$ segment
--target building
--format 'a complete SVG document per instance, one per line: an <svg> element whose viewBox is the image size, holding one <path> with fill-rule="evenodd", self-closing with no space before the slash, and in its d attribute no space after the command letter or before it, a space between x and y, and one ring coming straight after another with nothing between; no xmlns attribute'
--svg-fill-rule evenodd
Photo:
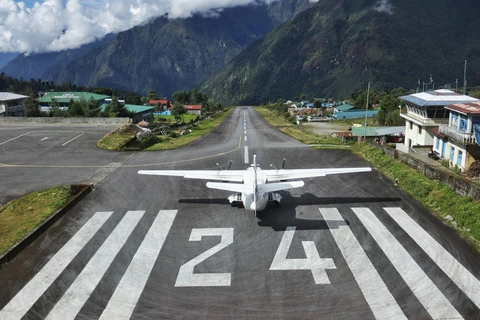
<svg viewBox="0 0 480 320"><path fill-rule="evenodd" d="M170 101L166 99L160 99L156 100L150 100L149 103L150 106L157 106L157 105L161 107L163 111L164 110L168 110L167 109L170 104Z"/></svg>
<svg viewBox="0 0 480 320"><path fill-rule="evenodd" d="M403 136L405 132L405 126L385 127L378 127L368 126L366 127L362 126L360 127L352 127L351 132L353 137L365 137L368 139L373 139L379 142L383 142L390 143L390 142L395 143L403 142Z"/></svg>
<svg viewBox="0 0 480 320"><path fill-rule="evenodd" d="M152 106L137 105L125 104L124 106L126 110L132 113L133 113L132 122L134 123L138 123L142 121L147 121L145 122L153 123L154 121L154 107ZM101 107L101 112L105 112L106 108L107 108L108 104L103 104Z"/></svg>
<svg viewBox="0 0 480 320"><path fill-rule="evenodd" d="M203 106L201 105L185 105L185 108L187 112L187 114L201 115L202 113Z"/></svg>
<svg viewBox="0 0 480 320"><path fill-rule="evenodd" d="M341 105L333 108L334 112L332 116L333 117L337 119L354 119L365 118L366 115L368 119L374 117L378 114L378 110L369 110L367 111L363 109L361 109L349 104L343 104Z"/></svg>
<svg viewBox="0 0 480 320"><path fill-rule="evenodd" d="M28 98L28 96L12 93L4 92L0 92L0 116L7 117L26 117L26 107L25 102Z"/></svg>
<svg viewBox="0 0 480 320"><path fill-rule="evenodd" d="M439 125L439 127L433 130L434 135L433 150L439 154L441 158L446 159L452 167L457 167L464 171L468 169L472 163L480 159L480 142L474 133L480 131L480 102L467 103L450 105L445 106L445 109L450 111L449 114L448 123Z"/></svg>
<svg viewBox="0 0 480 320"><path fill-rule="evenodd" d="M79 102L83 100L87 101L87 102L93 99L99 107L103 104L108 103L106 100L110 98L110 96L97 94L86 92L48 92L40 98L38 102L40 106L41 112L49 112L51 108L52 101L55 101L60 109L61 110L67 110L71 102Z"/></svg>
<svg viewBox="0 0 480 320"><path fill-rule="evenodd" d="M413 147L422 146L433 146L434 140L434 134L432 129L438 128L441 124L448 124L450 111L444 106L455 104L476 102L480 100L469 96L456 93L450 90L443 89L426 92L422 92L400 97L406 104L407 112L400 115L406 120L406 128L404 145L396 145L400 151L407 152Z"/></svg>
<svg viewBox="0 0 480 320"><path fill-rule="evenodd" d="M142 121L147 121L145 122L153 123L154 121L154 114L153 116L154 107L150 106L134 105L126 104L125 107L128 111L134 114L132 121L134 123L138 123Z"/></svg>
<svg viewBox="0 0 480 320"><path fill-rule="evenodd" d="M345 112L353 110L359 110L359 109L352 105L348 104L343 104L333 108L334 112L334 113L341 112Z"/></svg>

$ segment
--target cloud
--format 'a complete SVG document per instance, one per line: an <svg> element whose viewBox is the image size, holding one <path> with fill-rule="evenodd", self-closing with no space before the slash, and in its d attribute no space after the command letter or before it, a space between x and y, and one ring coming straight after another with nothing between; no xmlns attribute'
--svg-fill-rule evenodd
<svg viewBox="0 0 480 320"><path fill-rule="evenodd" d="M117 33L131 28L142 23L151 18L167 15L171 18L186 18L198 13L213 15L224 8L245 5L264 1L271 2L275 0L54 0L32 1L0 0L0 52L37 52L56 51L75 48L100 38L109 33Z"/></svg>
<svg viewBox="0 0 480 320"><path fill-rule="evenodd" d="M389 0L381 0L380 3L375 6L375 10L382 13L393 14L393 7L389 2Z"/></svg>

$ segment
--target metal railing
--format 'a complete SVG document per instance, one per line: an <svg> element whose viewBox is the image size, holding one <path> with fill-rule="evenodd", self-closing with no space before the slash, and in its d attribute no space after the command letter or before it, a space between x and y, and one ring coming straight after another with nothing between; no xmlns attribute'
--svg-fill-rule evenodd
<svg viewBox="0 0 480 320"><path fill-rule="evenodd" d="M447 125L440 125L439 128L439 132L442 134L447 136L464 145L475 144L476 142L475 135L472 133L468 133L462 132L454 128Z"/></svg>

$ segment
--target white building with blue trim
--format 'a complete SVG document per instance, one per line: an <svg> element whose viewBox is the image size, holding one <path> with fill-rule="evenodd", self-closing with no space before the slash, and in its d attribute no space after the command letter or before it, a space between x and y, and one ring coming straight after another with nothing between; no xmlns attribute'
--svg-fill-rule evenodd
<svg viewBox="0 0 480 320"><path fill-rule="evenodd" d="M446 106L445 109L450 111L447 124L441 124L437 130L433 130L434 134L433 150L437 152L441 157L449 162L450 166L459 168L463 171L467 170L473 162L480 160L480 102L473 102L471 103L455 104Z"/></svg>
<svg viewBox="0 0 480 320"><path fill-rule="evenodd" d="M443 89L426 92L424 92L398 97L405 102L407 111L406 113L401 113L401 117L405 119L406 123L405 140L404 145L397 145L397 149L404 152L408 152L415 147L425 147L434 145L434 131L438 129L440 125L449 124L450 118L450 109L447 109L446 106L455 104L479 102L480 100L469 96L456 93L450 90Z"/></svg>

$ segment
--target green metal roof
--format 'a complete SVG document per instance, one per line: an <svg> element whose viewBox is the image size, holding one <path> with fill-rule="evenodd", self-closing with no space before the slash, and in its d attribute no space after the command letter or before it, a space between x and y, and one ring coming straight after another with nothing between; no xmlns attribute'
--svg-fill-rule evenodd
<svg viewBox="0 0 480 320"><path fill-rule="evenodd" d="M348 111L354 109L356 109L356 107L349 104L343 104L337 107L334 108L338 110L341 111Z"/></svg>
<svg viewBox="0 0 480 320"><path fill-rule="evenodd" d="M97 102L111 97L104 95L97 94L86 92L47 92L40 100L39 98L39 103L50 103L54 99L59 103L69 103L71 99L72 101L80 101L82 98L88 101L93 97Z"/></svg>
<svg viewBox="0 0 480 320"><path fill-rule="evenodd" d="M156 107L152 106L150 106L136 105L126 104L125 107L128 111L135 113L140 113L152 110Z"/></svg>
<svg viewBox="0 0 480 320"><path fill-rule="evenodd" d="M137 113L141 113L152 110L156 107L152 106L136 105L126 104L125 107L129 112ZM104 112L108 104L103 104L101 107L101 112Z"/></svg>

